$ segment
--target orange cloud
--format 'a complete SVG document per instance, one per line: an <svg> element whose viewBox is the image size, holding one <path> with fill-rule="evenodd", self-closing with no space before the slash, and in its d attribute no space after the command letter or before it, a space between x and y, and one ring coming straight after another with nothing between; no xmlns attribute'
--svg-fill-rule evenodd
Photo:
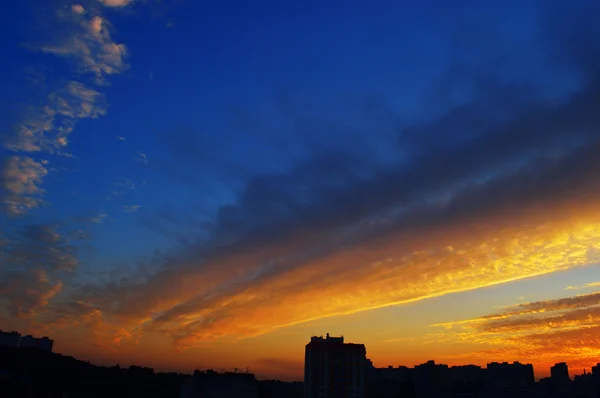
<svg viewBox="0 0 600 398"><path fill-rule="evenodd" d="M381 162L349 154L317 153L311 159L294 164L291 171L274 175L260 175L249 181L235 204L222 206L203 232L209 237L197 244L187 244L179 251L152 259L137 274L104 284L76 285L60 299L84 304L99 311L101 323L88 322L90 328L111 331L116 342L132 333L159 333L172 339L179 346L197 346L219 339L234 340L255 336L315 319L355 313L508 282L600 262L600 188L597 183L600 172L597 68L589 68L587 56L577 70L584 76L581 89L563 101L531 100L499 122L484 126L471 137L461 137L430 148L420 148L443 136L440 132L480 128L463 122L476 114L476 120L485 120L480 106L467 106L415 129L424 139L402 141L417 148L407 161ZM99 78L125 70L125 47L113 42L104 19L86 14L74 14L77 33L44 50L72 58ZM511 346L506 329L528 331L544 329L539 322L492 325L489 320L541 313L545 307L526 306L507 314L481 320L481 329L469 322L451 338ZM76 90L87 107L65 113L92 117L96 96L91 90ZM580 313L568 318L545 319L554 324L562 322L565 331L578 325ZM503 104L507 94L522 97L520 89L514 92L491 92ZM444 339L448 335L440 333L432 339ZM188 141L182 140L189 154Z"/></svg>
<svg viewBox="0 0 600 398"><path fill-rule="evenodd" d="M175 339L178 345L193 346L214 339L236 339L259 335L284 327L325 317L348 314L511 281L593 263L600 260L600 219L594 217L596 205L580 201L577 206L566 203L553 210L553 220L546 219L544 208L530 208L512 212L511 217L487 217L484 224L477 218L460 224L433 229L425 227L391 234L369 242L319 257L282 271L276 269L245 280L241 272L239 281L235 283L236 264L264 263L260 251L228 255L223 261L187 274L180 280L175 273L155 282L172 287L165 296L157 288L156 295L138 296L152 291L152 284L131 285L127 293L112 289L107 297L127 304L126 293L133 299L145 296L154 301L139 302L150 307L126 307L130 312L115 313L123 323L147 330L159 331ZM539 303L529 303L513 308L512 312L492 315L482 321L546 311L550 308ZM576 308L578 303L598 297L593 295L586 298L572 298L553 303L555 309ZM286 245L277 245L275 249L285 256ZM210 290L213 285L223 287Z"/></svg>
<svg viewBox="0 0 600 398"><path fill-rule="evenodd" d="M600 304L600 291L594 293L559 299L520 304L515 306L509 307L509 310L500 313L492 314L469 320L464 320L433 325L442 327L451 328L455 326L473 324L480 324L484 323L488 324L499 323L495 320L503 320L507 319L512 320L519 316L565 310L573 310Z"/></svg>
<svg viewBox="0 0 600 398"><path fill-rule="evenodd" d="M234 339L259 335L284 327L317 319L395 305L559 271L600 261L600 212L597 204L600 193L595 177L600 165L593 145L553 161L542 160L484 183L470 185L457 191L441 205L437 202L407 202L401 212L382 213L379 222L366 223L360 218L356 225L325 225L319 220L268 235L268 239L249 235L246 240L210 249L194 248L164 259L159 271L138 282L103 287L87 286L84 295L125 324L163 333L186 345L200 344L204 341L223 338Z"/></svg>
<svg viewBox="0 0 600 398"><path fill-rule="evenodd" d="M600 291L590 294L554 300L549 300L522 304L515 307L516 309L467 320L435 325L433 327L444 327L445 331L427 336L424 340L438 342L467 341L473 344L484 344L499 347L494 349L472 352L465 356L473 358L517 358L533 362L543 374L550 366L559 360L568 362L572 369L579 373L583 368L596 364L600 355Z"/></svg>
<svg viewBox="0 0 600 398"><path fill-rule="evenodd" d="M93 337L102 341L120 341L131 333L134 341L143 333L157 333L172 339L178 348L200 346L215 340L236 340L268 333L281 328L327 317L349 314L493 285L600 262L600 212L598 207L600 192L593 178L578 181L561 195L554 195L552 200L521 200L518 207L511 201L500 202L493 210L472 208L477 198L490 196L504 187L504 181L472 188L466 193L457 194L443 205L415 205L399 216L390 215L381 222L359 225L355 234L336 235L337 231L303 228L273 236L254 245L252 240L203 252L195 247L165 258L157 257L159 271L146 273L105 286L85 285L72 290L62 298L86 304L84 313L93 307L101 313L101 322L86 324L89 329L102 331ZM581 324L580 316L596 316L590 311L569 317L546 319L546 324L526 321L498 324L492 322L511 318L577 308L597 296L589 295L548 303L526 303L501 313L462 323L463 331L429 337L433 341L452 340L503 346L510 343L505 334L525 328L524 334L560 323L566 329ZM587 170L599 167L595 154L580 165ZM548 180L562 182L549 173ZM518 186L527 186L523 181L517 181Z"/></svg>
<svg viewBox="0 0 600 398"><path fill-rule="evenodd" d="M97 0L99 1L104 5L108 7L124 7L128 5L134 1L132 0Z"/></svg>

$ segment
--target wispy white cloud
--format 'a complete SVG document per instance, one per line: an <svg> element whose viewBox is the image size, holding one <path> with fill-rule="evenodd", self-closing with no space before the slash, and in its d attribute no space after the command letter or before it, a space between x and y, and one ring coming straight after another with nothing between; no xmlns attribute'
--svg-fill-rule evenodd
<svg viewBox="0 0 600 398"><path fill-rule="evenodd" d="M133 3L133 0L98 0L99 2L108 7L123 7Z"/></svg>
<svg viewBox="0 0 600 398"><path fill-rule="evenodd" d="M140 151L139 151L136 153L135 160L142 163L148 163L148 158L146 154Z"/></svg>
<svg viewBox="0 0 600 398"><path fill-rule="evenodd" d="M104 95L80 82L72 80L68 82L60 89L50 94L46 97L44 106L37 108L31 108L24 117L23 121L16 126L15 134L5 142L5 148L15 152L40 152L55 153L60 152L68 143L68 137L72 132L78 119L97 118L106 114L107 104Z"/></svg>
<svg viewBox="0 0 600 398"><path fill-rule="evenodd" d="M94 118L105 115L106 109L104 106L105 100L104 95L93 89L82 84L82 83L75 81L70 81L66 87L66 91L74 101L72 108L74 117L81 118Z"/></svg>
<svg viewBox="0 0 600 398"><path fill-rule="evenodd" d="M5 163L2 170L1 180L2 196L2 204L8 214L12 216L16 216L21 215L38 206L43 202L42 197L45 191L39 187L48 170L40 163L29 157L11 156Z"/></svg>
<svg viewBox="0 0 600 398"><path fill-rule="evenodd" d="M99 224L104 223L105 219L110 217L110 215L104 212L99 213L92 216L76 217L73 220L77 222L92 224Z"/></svg>
<svg viewBox="0 0 600 398"><path fill-rule="evenodd" d="M118 136L117 139L121 141L125 141L126 139L126 137L122 136Z"/></svg>
<svg viewBox="0 0 600 398"><path fill-rule="evenodd" d="M568 286L564 289L567 290L580 290L590 288L600 287L600 281L598 281L596 282L586 283L586 284L579 286Z"/></svg>
<svg viewBox="0 0 600 398"><path fill-rule="evenodd" d="M115 183L116 188L110 194L105 196L105 199L110 200L117 196L125 194L125 191L132 190L136 190L137 187L135 182L129 179L120 177Z"/></svg>
<svg viewBox="0 0 600 398"><path fill-rule="evenodd" d="M81 72L94 74L97 83L104 83L106 76L120 73L128 67L125 61L127 50L124 44L117 43L113 40L109 31L110 23L100 15L94 15L88 18L87 13L80 13L80 8L74 8L71 17L63 17L64 22L71 24L73 28L73 32L62 39L59 43L55 43L40 47L39 51L73 59Z"/></svg>
<svg viewBox="0 0 600 398"><path fill-rule="evenodd" d="M125 178L118 178L114 185L123 189L135 190L136 188L136 184L132 180Z"/></svg>
<svg viewBox="0 0 600 398"><path fill-rule="evenodd" d="M85 231L80 229L72 231L69 234L69 238L72 240L84 240L89 238L89 234Z"/></svg>
<svg viewBox="0 0 600 398"><path fill-rule="evenodd" d="M51 92L45 95L39 105L29 105L14 128L13 134L9 135L3 144L5 148L13 152L27 153L40 152L51 154L69 155L65 149L69 143L69 138L78 120L101 117L106 114L107 106L105 95L83 82L70 79L56 87L45 88ZM85 7L80 4L72 4L66 13L62 8L56 10L55 31L51 31L45 36L56 38L55 33L59 32L61 37L43 45L29 46L33 50L54 55L71 60L81 75L92 75L95 84L104 84L107 77L124 71L128 66L125 61L127 51L126 46L113 40L109 21L102 16L98 7ZM43 191L39 186L47 172L45 167L47 160L40 163L27 156L14 156L6 162L1 172L3 193L2 203L8 213L14 215L23 214L41 204ZM132 2L128 0L102 0L102 5L109 7L123 7Z"/></svg>
<svg viewBox="0 0 600 398"><path fill-rule="evenodd" d="M91 218L90 220L91 222L99 224L100 223L104 223L104 219L109 217L109 215L105 213L101 213L96 216Z"/></svg>
<svg viewBox="0 0 600 398"><path fill-rule="evenodd" d="M127 213L131 213L136 212L140 209L141 206L139 205L123 205L122 208L123 212Z"/></svg>

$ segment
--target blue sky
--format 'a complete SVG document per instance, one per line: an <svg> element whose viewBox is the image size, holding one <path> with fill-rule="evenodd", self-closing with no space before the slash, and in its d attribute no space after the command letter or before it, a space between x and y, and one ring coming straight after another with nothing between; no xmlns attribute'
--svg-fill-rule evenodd
<svg viewBox="0 0 600 398"><path fill-rule="evenodd" d="M469 313L474 317L493 311L486 286L494 285L496 305L515 305L517 283L533 283L534 300L553 300L572 293L563 282L592 283L600 279L597 268L597 209L593 203L596 165L591 154L598 141L598 120L595 114L599 33L590 17L597 7L591 0L566 9L560 1L458 2L276 2L203 4L194 1L88 0L81 2L31 0L12 3L2 17L0 49L9 62L0 63L2 159L2 248L6 261L0 272L8 282L0 283L1 317L15 327L36 329L54 323L85 331L67 349L80 354L89 338L100 347L125 335L169 345L205 346L221 339L266 335L295 325L357 314L386 314L416 300L433 317L446 312L436 297L482 297ZM304 313L286 312L273 302L310 305ZM380 343L374 329L355 333ZM304 285L315 292L310 300L298 288ZM366 281L365 293L352 281L354 277ZM229 306L243 295L251 304ZM523 282L544 274L546 283Z"/></svg>

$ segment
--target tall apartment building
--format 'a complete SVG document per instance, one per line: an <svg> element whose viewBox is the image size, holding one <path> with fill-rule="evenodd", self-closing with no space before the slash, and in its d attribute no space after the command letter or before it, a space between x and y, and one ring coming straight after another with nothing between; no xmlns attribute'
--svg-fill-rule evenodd
<svg viewBox="0 0 600 398"><path fill-rule="evenodd" d="M304 398L365 398L365 382L367 363L365 346L361 344L344 343L343 337L330 337L328 333L325 338L321 336L313 336L305 348Z"/></svg>
<svg viewBox="0 0 600 398"><path fill-rule="evenodd" d="M592 367L592 371L593 383L594 383L596 392L598 397L600 397L600 363L596 364L598 365Z"/></svg>
<svg viewBox="0 0 600 398"><path fill-rule="evenodd" d="M566 390L570 387L571 381L569 374L568 365L564 362L560 362L551 367L551 384L553 389L558 391L562 391Z"/></svg>
<svg viewBox="0 0 600 398"><path fill-rule="evenodd" d="M517 389L529 389L535 386L534 369L531 364L522 364L519 362L515 362L511 363L505 362L500 363L496 362L487 364L488 383L491 388L503 390L506 389L512 390Z"/></svg>
<svg viewBox="0 0 600 398"><path fill-rule="evenodd" d="M565 362L560 362L551 367L551 377L554 381L555 380L563 382L566 381L570 381L568 366Z"/></svg>

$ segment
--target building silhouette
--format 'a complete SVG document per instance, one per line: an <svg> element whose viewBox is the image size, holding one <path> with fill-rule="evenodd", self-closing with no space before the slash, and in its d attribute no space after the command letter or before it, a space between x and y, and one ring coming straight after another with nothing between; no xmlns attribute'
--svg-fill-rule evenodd
<svg viewBox="0 0 600 398"><path fill-rule="evenodd" d="M304 394L304 398L365 398L365 383L367 362L365 345L361 344L344 343L343 337L332 337L327 334L325 338L321 336L313 336L305 348Z"/></svg>
<svg viewBox="0 0 600 398"><path fill-rule="evenodd" d="M389 366L386 368L375 369L376 373L375 377L381 380L387 379L388 380L392 380L398 382L407 382L412 380L411 372L409 367L403 366L399 366L397 367Z"/></svg>
<svg viewBox="0 0 600 398"><path fill-rule="evenodd" d="M550 368L551 374L551 379L556 382L565 382L570 381L570 378L568 369L568 365L564 362L561 362L556 364Z"/></svg>
<svg viewBox="0 0 600 398"><path fill-rule="evenodd" d="M20 335L16 332L0 332L0 398L80 398L87 397L136 398L229 398L301 398L509 398L600 398L600 363L571 379L567 363L559 362L550 369L551 376L535 382L533 365L516 362L493 362L484 367L473 365L451 366L430 361L413 367L399 366L375 367L366 356L365 346L361 344L347 344L342 337L312 337L305 349L305 382L288 383L276 380L257 380L253 374L247 373L209 370L195 371L193 376L177 373L155 373L152 368L133 366L122 368L118 366L104 367L52 352L51 339Z"/></svg>
<svg viewBox="0 0 600 398"><path fill-rule="evenodd" d="M563 394L570 390L571 384L571 380L569 374L568 366L565 362L561 362L556 364L550 368L550 383L552 391L556 394Z"/></svg>
<svg viewBox="0 0 600 398"><path fill-rule="evenodd" d="M303 394L303 382L285 382L277 380L260 380L258 388L259 394L259 398L302 398Z"/></svg>
<svg viewBox="0 0 600 398"><path fill-rule="evenodd" d="M413 376L413 380L416 396L422 398L436 398L442 396L449 388L449 374L447 365L437 364L432 360L425 363L414 367Z"/></svg>
<svg viewBox="0 0 600 398"><path fill-rule="evenodd" d="M527 390L533 388L535 384L534 372L533 365L529 364L522 364L519 362L510 363L506 362L499 363L495 362L487 364L488 384L495 389L516 391L517 390Z"/></svg>
<svg viewBox="0 0 600 398"><path fill-rule="evenodd" d="M593 388L596 393L597 398L600 398L600 363L596 364L598 365L592 367L592 384Z"/></svg>
<svg viewBox="0 0 600 398"><path fill-rule="evenodd" d="M6 347L19 348L21 343L21 334L17 332L14 331L10 332L4 332L0 329L0 346Z"/></svg>
<svg viewBox="0 0 600 398"><path fill-rule="evenodd" d="M205 371L195 371L193 376L186 379L182 385L180 392L180 398L259 398L259 393L258 382L253 374L247 373L239 373L229 372L221 373L211 370Z"/></svg>
<svg viewBox="0 0 600 398"><path fill-rule="evenodd" d="M53 346L54 341L45 336L41 338L36 338L30 335L26 335L21 338L20 347L23 348L35 348L43 351L52 352Z"/></svg>
<svg viewBox="0 0 600 398"><path fill-rule="evenodd" d="M37 338L30 335L23 336L19 333L14 331L10 332L4 332L0 330L0 346L4 347L19 348L33 348L44 351L48 352L52 352L53 348L54 341L51 339L45 336L41 338Z"/></svg>

